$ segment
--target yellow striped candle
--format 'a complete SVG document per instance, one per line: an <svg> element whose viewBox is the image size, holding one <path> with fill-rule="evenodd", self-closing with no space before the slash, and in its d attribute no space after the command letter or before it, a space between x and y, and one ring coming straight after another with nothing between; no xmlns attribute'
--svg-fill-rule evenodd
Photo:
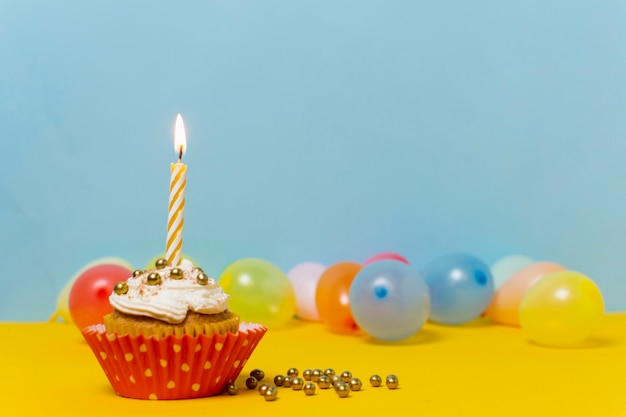
<svg viewBox="0 0 626 417"><path fill-rule="evenodd" d="M182 117L179 113L176 118L175 129L175 149L179 157L177 162L171 164L171 170L167 232L166 257L168 264L173 266L180 265L182 250L182 236L184 220L185 193L186 181L186 174L187 166L181 162L182 156L186 149L186 135Z"/></svg>

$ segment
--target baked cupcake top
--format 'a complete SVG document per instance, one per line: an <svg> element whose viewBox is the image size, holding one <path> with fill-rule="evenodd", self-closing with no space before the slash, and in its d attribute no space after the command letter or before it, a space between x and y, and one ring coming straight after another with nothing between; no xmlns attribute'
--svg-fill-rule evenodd
<svg viewBox="0 0 626 417"><path fill-rule="evenodd" d="M214 280L210 278L199 268L194 268L190 261L184 260L178 267L166 266L159 269L143 271L137 271L126 282L118 283L109 298L111 304L113 308L123 313L150 317L175 324L183 321L189 310L202 314L217 314L226 310L229 297Z"/></svg>

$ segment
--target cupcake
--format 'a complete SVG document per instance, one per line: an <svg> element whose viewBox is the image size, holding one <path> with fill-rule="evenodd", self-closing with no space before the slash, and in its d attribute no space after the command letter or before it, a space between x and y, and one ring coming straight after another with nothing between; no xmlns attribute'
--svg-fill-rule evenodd
<svg viewBox="0 0 626 417"><path fill-rule="evenodd" d="M83 335L93 351L115 392L121 396L142 399L172 399L195 398L216 395L226 391L229 384L234 382L267 329L259 324L240 323L239 317L228 309L228 295L199 268L195 268L187 261L176 267L168 266L162 261L157 261L157 269L136 272L126 281L116 285L109 299L115 311L104 317L104 323L88 327L83 331Z"/></svg>

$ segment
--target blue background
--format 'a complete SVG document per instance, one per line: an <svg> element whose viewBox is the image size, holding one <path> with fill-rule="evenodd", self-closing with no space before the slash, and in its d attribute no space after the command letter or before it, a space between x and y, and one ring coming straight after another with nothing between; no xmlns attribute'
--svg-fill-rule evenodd
<svg viewBox="0 0 626 417"><path fill-rule="evenodd" d="M305 260L330 264L348 259L359 262L380 251L397 251L419 267L448 252L470 252L490 264L511 253L553 261L591 276L604 294L607 311L626 310L626 162L626 52L626 2L617 1L210 1L65 1L59 2L0 0L0 253L2 258L0 320L45 320L54 311L57 294L80 266L103 256L117 256L140 268L165 249L169 170L176 157L173 147L173 122L178 111L184 116L188 135L188 184L183 250L215 277L232 260L259 256L286 270Z"/></svg>

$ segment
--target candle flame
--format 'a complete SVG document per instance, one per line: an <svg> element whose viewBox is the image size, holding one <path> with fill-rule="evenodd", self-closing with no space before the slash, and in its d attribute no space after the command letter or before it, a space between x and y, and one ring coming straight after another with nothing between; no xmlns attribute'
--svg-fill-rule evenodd
<svg viewBox="0 0 626 417"><path fill-rule="evenodd" d="M175 136L174 134L175 142L175 152L179 154L179 159L186 150L186 134L184 125L183 120L181 114L178 114L176 118L175 127Z"/></svg>

